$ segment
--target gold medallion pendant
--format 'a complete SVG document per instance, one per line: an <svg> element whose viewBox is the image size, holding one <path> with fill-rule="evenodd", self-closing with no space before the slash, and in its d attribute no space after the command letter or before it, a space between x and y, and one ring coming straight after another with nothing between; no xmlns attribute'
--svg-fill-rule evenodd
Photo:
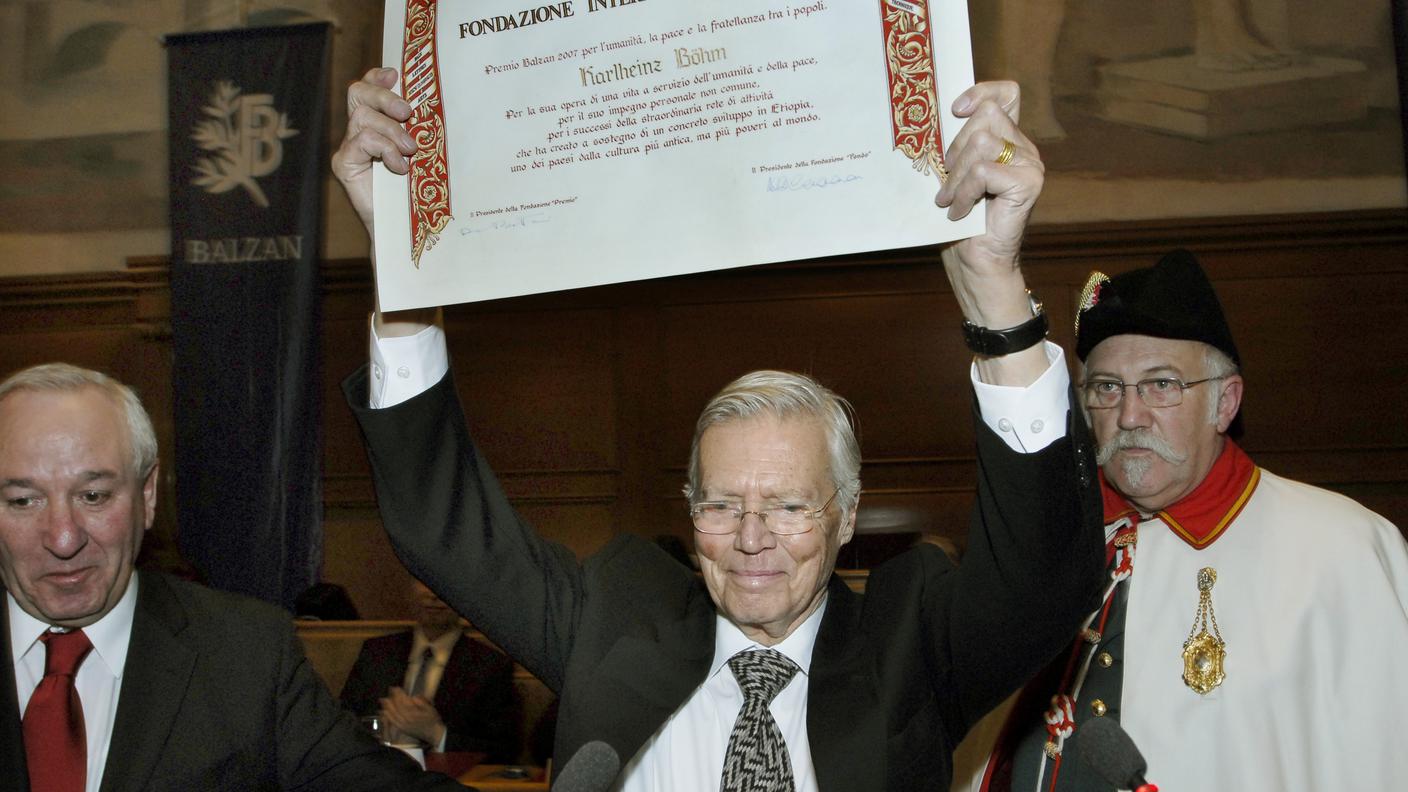
<svg viewBox="0 0 1408 792"><path fill-rule="evenodd" d="M1199 607L1188 637L1183 646L1183 679L1186 685L1199 694L1206 694L1220 685L1225 679L1224 665L1226 649L1219 630L1211 600L1211 591L1217 579L1216 571L1209 566L1198 571Z"/></svg>

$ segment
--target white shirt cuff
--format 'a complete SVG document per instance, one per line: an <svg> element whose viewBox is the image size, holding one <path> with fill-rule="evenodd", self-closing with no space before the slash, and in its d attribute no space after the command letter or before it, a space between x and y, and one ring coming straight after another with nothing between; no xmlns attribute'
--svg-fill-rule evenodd
<svg viewBox="0 0 1408 792"><path fill-rule="evenodd" d="M369 407L376 409L390 407L408 400L432 387L444 377L449 368L447 345L443 328L439 325L431 325L415 335L381 338L377 335L374 322L370 322L370 358Z"/></svg>
<svg viewBox="0 0 1408 792"><path fill-rule="evenodd" d="M970 376L976 393L982 420L1015 451L1026 453L1037 452L1066 435L1066 421L1068 409L1068 391L1070 380L1062 347L1047 340L1044 347L1049 363L1047 370L1031 385L1024 387L1001 386L984 383L978 377L976 363L971 367Z"/></svg>

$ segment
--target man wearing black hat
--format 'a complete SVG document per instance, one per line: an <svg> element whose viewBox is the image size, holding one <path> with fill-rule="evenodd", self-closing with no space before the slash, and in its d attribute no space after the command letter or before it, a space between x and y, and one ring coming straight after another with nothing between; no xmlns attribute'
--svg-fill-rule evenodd
<svg viewBox="0 0 1408 792"><path fill-rule="evenodd" d="M1168 790L1268 789L1299 790L1401 788L1408 779L1408 752L1388 747L1408 699L1408 549L1394 525L1346 498L1259 469L1229 436L1244 393L1239 355L1211 284L1190 252L1174 251L1154 266L1110 278L1094 272L1084 291L1076 325L1082 394L1101 465L1110 576L1105 598L1067 651L1017 697L988 762L955 773L955 788L993 790L1106 790L1134 785L1127 777L1106 780L1130 752L1083 735L1082 726L1097 718L1116 718L1148 762L1147 778ZM1002 720L987 723L987 744Z"/></svg>

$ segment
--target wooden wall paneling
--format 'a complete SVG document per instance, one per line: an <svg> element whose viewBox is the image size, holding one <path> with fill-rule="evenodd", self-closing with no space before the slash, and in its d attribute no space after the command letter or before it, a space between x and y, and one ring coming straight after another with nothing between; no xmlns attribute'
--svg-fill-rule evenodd
<svg viewBox="0 0 1408 792"><path fill-rule="evenodd" d="M132 346L127 350L128 370L118 375L127 383L136 387L153 422L160 454L159 499L153 527L145 541L143 550L149 556L163 557L168 565L181 564L177 546L175 466L174 461L174 407L171 383L173 367L171 344L169 269L163 258L142 258L130 263L125 275L132 291L133 307L130 329Z"/></svg>
<svg viewBox="0 0 1408 792"><path fill-rule="evenodd" d="M471 433L518 507L545 536L555 538L582 554L598 549L611 535L620 482L617 378L615 373L614 314L610 308L568 308L548 310L519 306L505 312L482 306L468 306L447 312L447 332L451 338L452 365Z"/></svg>
<svg viewBox="0 0 1408 792"><path fill-rule="evenodd" d="M32 365L60 360L107 371L119 376L128 375L131 362L128 356L137 334L134 290L129 282L104 274L11 279L0 290L4 308L0 315L0 364L7 373Z"/></svg>
<svg viewBox="0 0 1408 792"><path fill-rule="evenodd" d="M752 367L785 367L809 371L855 402L865 462L862 528L935 530L961 540L974 484L969 399L957 313L934 248L882 252L709 273L454 307L446 311L452 357L471 426L517 507L546 534L585 554L622 532L692 538L680 493L692 427L700 407L724 383ZM1408 423L1397 419L1398 405L1408 403L1408 383L1400 359L1408 339L1408 212L1386 211L1031 228L1023 259L1030 287L1046 302L1055 340L1069 346L1076 296L1090 268L1113 273L1150 263L1173 246L1197 251L1226 305L1248 374L1246 448L1269 470L1348 493L1408 529ZM156 423L165 459L170 453L169 274L161 259L141 259L121 272L0 279L0 369L61 357L110 370L142 391ZM323 272L326 576L349 587L366 616L405 616L404 577L380 529L360 438L340 393L340 380L364 363L371 282L366 260L326 262ZM860 551L841 563L868 564Z"/></svg>
<svg viewBox="0 0 1408 792"><path fill-rule="evenodd" d="M617 410L619 483L613 518L615 531L629 531L650 538L666 535L681 537L677 522L681 516L664 508L655 489L662 461L674 453L659 430L666 420L663 416L668 379L658 375L666 352L660 328L660 306L653 300L629 299L614 311L613 342L613 371Z"/></svg>
<svg viewBox="0 0 1408 792"><path fill-rule="evenodd" d="M1247 441L1264 450L1311 449L1327 452L1351 448L1405 447L1408 443L1408 421L1394 420L1383 408L1404 398L1408 342L1408 273L1377 273L1255 278L1217 284L1235 333L1244 364Z"/></svg>
<svg viewBox="0 0 1408 792"><path fill-rule="evenodd" d="M614 495L608 500L585 497L575 501L560 497L550 498L514 498L515 507L529 525L533 525L544 538L565 545L581 558L598 551L617 535L629 531L616 516Z"/></svg>
<svg viewBox="0 0 1408 792"><path fill-rule="evenodd" d="M368 345L368 318L373 306L369 265L366 261L337 261L326 264L322 271L324 298L322 307L323 429L324 498L329 507L373 507L375 502L370 480L370 471L355 421L342 393L342 381L367 363Z"/></svg>
<svg viewBox="0 0 1408 792"><path fill-rule="evenodd" d="M413 617L414 609L409 594L410 576L394 553L375 507L354 507L330 506L324 513L324 559L322 579L345 587L362 619L396 619Z"/></svg>
<svg viewBox="0 0 1408 792"><path fill-rule="evenodd" d="M613 374L613 317L611 309L482 311L467 308L448 311L446 324L451 343L452 368L473 436L498 470L573 470L599 472L617 472L616 380Z"/></svg>

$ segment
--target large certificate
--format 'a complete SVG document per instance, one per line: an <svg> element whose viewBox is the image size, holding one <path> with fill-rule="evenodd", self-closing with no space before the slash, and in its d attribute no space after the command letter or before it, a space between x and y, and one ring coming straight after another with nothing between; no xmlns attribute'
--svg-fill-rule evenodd
<svg viewBox="0 0 1408 792"><path fill-rule="evenodd" d="M730 0L725 3L667 0L385 0L385 63L401 71L399 90L415 109L407 127L419 143L408 177L377 168L374 178L376 256L381 307L390 310L497 298L737 266L937 243L982 233L982 211L953 223L932 203L945 169L944 152L962 123L948 112L954 98L972 83L971 53L964 0Z"/></svg>

